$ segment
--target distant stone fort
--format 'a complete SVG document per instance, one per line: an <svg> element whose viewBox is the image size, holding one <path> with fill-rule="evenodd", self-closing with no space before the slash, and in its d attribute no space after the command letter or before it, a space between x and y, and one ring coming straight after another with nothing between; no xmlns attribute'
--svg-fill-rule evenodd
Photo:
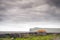
<svg viewBox="0 0 60 40"><path fill-rule="evenodd" d="M40 30L41 31L46 31L48 33L60 33L59 29L60 31L60 28L40 28L36 27L34 28L30 28L30 32L36 32Z"/></svg>

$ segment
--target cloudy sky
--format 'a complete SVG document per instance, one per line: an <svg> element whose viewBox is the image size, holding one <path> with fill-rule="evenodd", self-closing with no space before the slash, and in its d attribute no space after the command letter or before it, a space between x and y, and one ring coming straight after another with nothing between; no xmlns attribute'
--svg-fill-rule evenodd
<svg viewBox="0 0 60 40"><path fill-rule="evenodd" d="M58 28L56 27L60 28L60 0L0 0L0 31L29 31L29 29L34 27L47 28Z"/></svg>

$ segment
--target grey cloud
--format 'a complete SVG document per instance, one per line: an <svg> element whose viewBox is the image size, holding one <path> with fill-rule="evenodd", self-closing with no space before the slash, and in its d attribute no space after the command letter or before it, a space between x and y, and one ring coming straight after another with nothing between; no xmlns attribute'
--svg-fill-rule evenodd
<svg viewBox="0 0 60 40"><path fill-rule="evenodd" d="M57 7L60 7L60 0L47 0L47 2L51 5L53 5Z"/></svg>
<svg viewBox="0 0 60 40"><path fill-rule="evenodd" d="M11 22L30 22L43 21L47 21L45 20L50 21L59 21L60 19L60 10L59 12L60 9L56 8L56 6L51 6L51 5L46 2L48 1L40 0L26 0L28 1L22 0L1 0L0 3L1 3L0 8L0 18L2 22L6 21ZM58 11L57 12L57 10L58 10Z"/></svg>

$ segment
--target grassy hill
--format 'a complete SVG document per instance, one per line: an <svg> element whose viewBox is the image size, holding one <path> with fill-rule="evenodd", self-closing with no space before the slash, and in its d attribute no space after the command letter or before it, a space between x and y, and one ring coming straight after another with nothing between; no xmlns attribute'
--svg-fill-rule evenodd
<svg viewBox="0 0 60 40"><path fill-rule="evenodd" d="M9 38L0 38L0 40L53 40L58 37L60 38L60 35L55 35L49 34L51 35L41 36L30 36L26 38L13 38L15 39Z"/></svg>

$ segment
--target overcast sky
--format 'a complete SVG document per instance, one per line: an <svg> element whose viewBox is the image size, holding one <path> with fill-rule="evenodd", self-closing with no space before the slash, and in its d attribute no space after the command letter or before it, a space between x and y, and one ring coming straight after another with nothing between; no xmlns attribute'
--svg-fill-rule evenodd
<svg viewBox="0 0 60 40"><path fill-rule="evenodd" d="M54 27L52 28L58 28L56 27L60 28L60 0L0 0L0 31L29 31L29 29L34 27L38 27L43 28L41 27L46 28L47 27L48 28L52 27L50 28Z"/></svg>

